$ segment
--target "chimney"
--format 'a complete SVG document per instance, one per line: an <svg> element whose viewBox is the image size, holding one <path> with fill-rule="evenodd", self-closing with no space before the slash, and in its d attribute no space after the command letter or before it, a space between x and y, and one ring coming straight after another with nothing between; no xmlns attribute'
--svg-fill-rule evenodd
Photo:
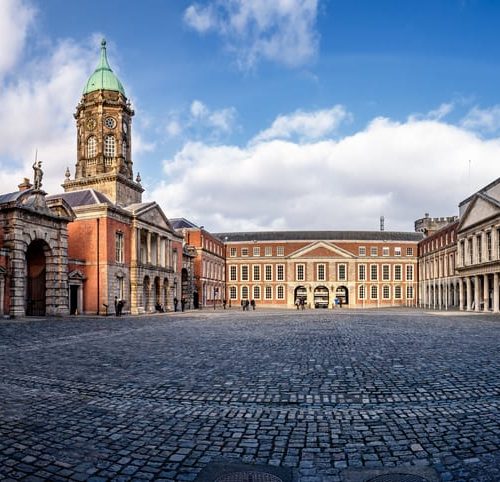
<svg viewBox="0 0 500 482"><path fill-rule="evenodd" d="M31 183L30 182L29 178L24 178L22 183L18 185L19 191L24 191L29 189L33 187Z"/></svg>

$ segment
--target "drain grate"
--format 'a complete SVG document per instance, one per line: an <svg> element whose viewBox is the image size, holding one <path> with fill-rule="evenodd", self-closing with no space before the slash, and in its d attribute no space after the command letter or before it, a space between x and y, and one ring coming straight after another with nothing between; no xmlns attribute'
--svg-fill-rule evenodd
<svg viewBox="0 0 500 482"><path fill-rule="evenodd" d="M225 474L217 478L214 482L283 482L283 479L271 474L263 472L249 471L243 472L234 472Z"/></svg>
<svg viewBox="0 0 500 482"><path fill-rule="evenodd" d="M401 473L391 473L387 474L384 474L376 476L367 480L367 482L428 482L428 479L425 478L418 475Z"/></svg>

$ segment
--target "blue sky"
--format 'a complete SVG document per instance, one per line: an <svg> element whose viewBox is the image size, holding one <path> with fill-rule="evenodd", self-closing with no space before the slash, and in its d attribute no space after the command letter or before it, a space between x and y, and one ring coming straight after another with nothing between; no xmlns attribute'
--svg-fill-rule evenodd
<svg viewBox="0 0 500 482"><path fill-rule="evenodd" d="M106 36L110 60L136 110L133 141L135 170L141 172L147 199L156 200L170 217L184 216L213 230L276 229L377 229L379 215L385 215L387 230L412 230L414 220L426 212L438 216L456 214L458 202L499 175L500 86L500 2L473 0L368 1L306 0L147 1L140 5L134 1L82 2L22 0L3 0L0 5L0 122L6 127L0 137L1 191L14 190L23 176L30 176L33 153L37 147L46 167L45 188L57 193L67 165L73 170L75 157L73 113L85 81L97 63L100 37Z"/></svg>

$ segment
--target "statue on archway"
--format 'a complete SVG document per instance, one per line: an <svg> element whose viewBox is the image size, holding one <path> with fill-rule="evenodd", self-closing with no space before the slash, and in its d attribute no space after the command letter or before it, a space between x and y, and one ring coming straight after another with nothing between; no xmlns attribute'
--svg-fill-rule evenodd
<svg viewBox="0 0 500 482"><path fill-rule="evenodd" d="M43 161L38 161L38 164L36 160L35 161L32 167L34 171L34 189L39 190L37 189L41 189L42 184L43 172L41 168L42 162Z"/></svg>

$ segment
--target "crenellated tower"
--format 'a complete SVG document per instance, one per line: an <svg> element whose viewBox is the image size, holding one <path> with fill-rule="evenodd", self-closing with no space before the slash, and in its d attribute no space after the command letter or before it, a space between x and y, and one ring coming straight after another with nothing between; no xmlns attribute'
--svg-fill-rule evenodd
<svg viewBox="0 0 500 482"><path fill-rule="evenodd" d="M120 81L109 66L106 51L106 41L102 39L100 61L97 67L86 83L81 100L74 115L77 127L77 158L74 181L70 179L70 174L68 170L63 187L66 192L92 188L107 195L114 203L124 206L142 201L142 189L139 176L133 181L133 163L131 157L131 124L134 113Z"/></svg>

